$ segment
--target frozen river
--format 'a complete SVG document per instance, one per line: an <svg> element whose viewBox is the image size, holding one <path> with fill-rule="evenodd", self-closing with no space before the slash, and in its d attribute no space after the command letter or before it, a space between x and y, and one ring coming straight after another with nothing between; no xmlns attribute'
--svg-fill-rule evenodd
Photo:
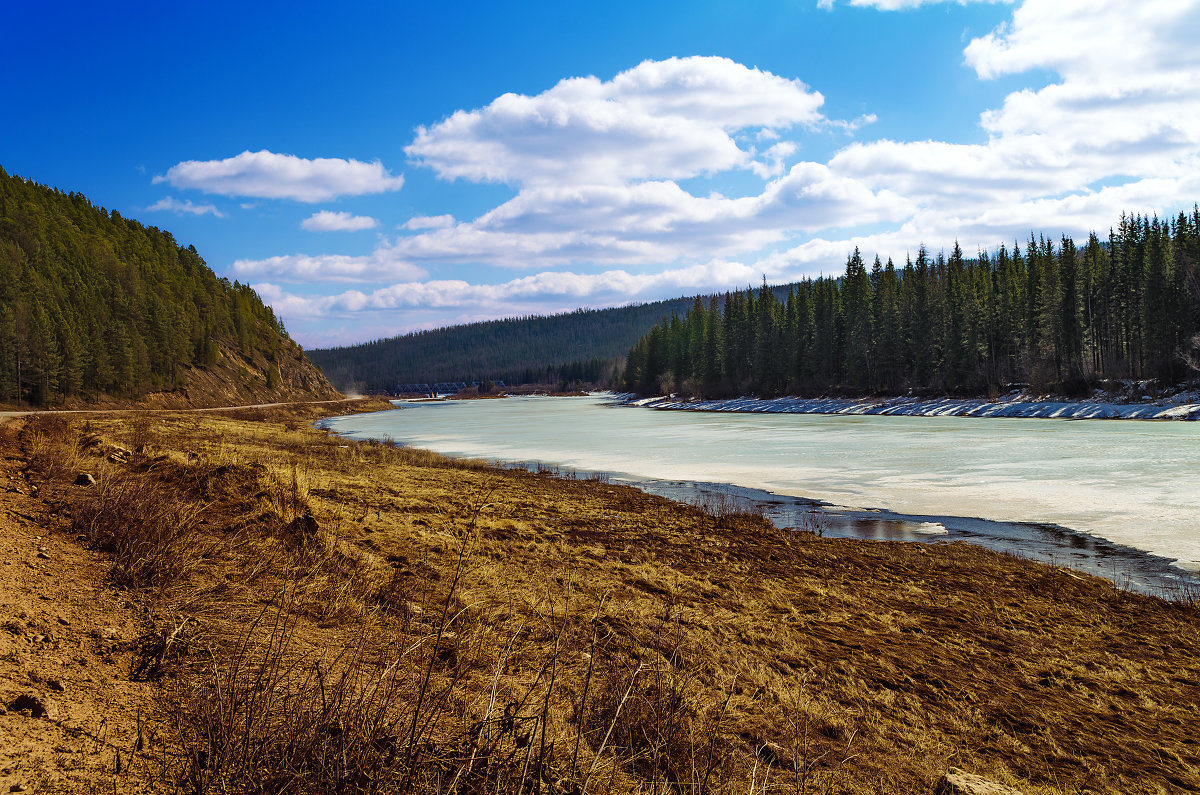
<svg viewBox="0 0 1200 795"><path fill-rule="evenodd" d="M816 500L830 535L928 540L960 537L998 549L1094 571L1126 584L1151 590L1182 575L1200 573L1200 423L1134 421L712 413L654 410L613 404L606 396L400 403L397 410L327 419L326 426L351 437L385 439L449 454L613 474L657 493L694 501L716 492L731 500L756 501L782 526L801 526Z"/></svg>

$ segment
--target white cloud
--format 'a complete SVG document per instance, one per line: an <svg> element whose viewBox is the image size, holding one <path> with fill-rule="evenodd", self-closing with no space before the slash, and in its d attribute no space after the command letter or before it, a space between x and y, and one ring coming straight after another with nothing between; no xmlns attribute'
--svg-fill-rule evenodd
<svg viewBox="0 0 1200 795"><path fill-rule="evenodd" d="M378 221L373 217L355 215L345 212L337 212L322 210L302 221L301 227L308 231L359 231L378 227Z"/></svg>
<svg viewBox="0 0 1200 795"><path fill-rule="evenodd" d="M1026 0L1014 12L1011 22L971 42L964 52L966 61L984 79L1040 68L1052 69L1070 81L1101 77L1113 78L1120 82L1170 72L1200 63L1200 54L1193 45L1200 28L1195 14L1196 0L1143 0L1134 4L1124 0Z"/></svg>
<svg viewBox="0 0 1200 795"><path fill-rule="evenodd" d="M797 151L798 147L793 141L782 141L773 145L763 152L761 161L753 161L750 165L751 170L764 180L779 176L783 173L785 168L784 161Z"/></svg>
<svg viewBox="0 0 1200 795"><path fill-rule="evenodd" d="M403 176L393 176L377 161L371 163L333 158L308 159L263 150L258 152L245 151L236 156L221 160L181 162L170 168L166 174L154 177L153 183L166 182L177 188L189 188L220 195L262 198L280 198L308 202L326 201L340 196L372 194L401 189L404 181Z"/></svg>
<svg viewBox="0 0 1200 795"><path fill-rule="evenodd" d="M901 261L923 243L935 251L959 241L966 251L1026 241L1031 232L1081 237L1094 228L1102 232L1125 210L1165 213L1191 206L1200 194L1200 49L1189 45L1200 31L1200 0L1149 0L1134 7L1117 0L1024 0L1007 24L965 45L963 62L982 80L1032 71L1027 84L978 116L980 141L859 139L824 161L800 160L805 135L850 135L874 117L838 123L820 115L821 95L801 83L718 58L688 58L642 64L605 82L593 77L564 80L537 96L504 95L481 109L460 112L419 132L407 153L442 177L513 184L515 195L473 219L418 215L400 226L409 233L382 240L369 256L288 256L236 263L238 273L271 284L319 279L356 284L360 288L318 298L274 288L284 317L352 317L377 329L396 316L409 328L447 318L470 318L621 303L758 283L763 274L778 282L822 272L838 273L853 246ZM465 281L432 277L446 264L524 268L531 274L491 284L487 274ZM702 194L682 179L734 171L737 184L762 183L740 195ZM854 2L884 9L902 7L902 2Z"/></svg>
<svg viewBox="0 0 1200 795"><path fill-rule="evenodd" d="M891 189L913 201L915 210L1008 218L1016 207L1032 213L1023 220L1026 227L1048 224L1037 202L1062 197L1088 198L1100 182L1148 180L1158 186L1185 184L1196 171L1200 144L1200 55L1190 43L1200 31L1200 0L1152 0L1132 6L1119 0L1025 0L1008 23L967 44L964 61L983 79L1035 69L1052 69L1059 81L1009 94L1000 107L983 112L979 123L988 136L987 143L966 145L935 141L907 142L881 141L849 145L830 160L830 169L875 189ZM1158 205L1190 203L1195 196L1177 193L1159 196ZM1105 225L1112 219L1093 216L1092 224Z"/></svg>
<svg viewBox="0 0 1200 795"><path fill-rule="evenodd" d="M504 94L482 109L456 112L435 126L418 128L416 139L405 150L414 161L434 169L441 177L529 185L564 184L617 184L636 179L684 178L746 166L751 157L730 134L740 130L785 129L798 124L817 125L824 120L818 110L824 98L797 80L784 78L718 57L689 57L645 62L604 82L595 77L569 78L537 96Z"/></svg>
<svg viewBox="0 0 1200 795"><path fill-rule="evenodd" d="M446 214L447 215L429 216L416 216L403 223L400 228L411 230L440 229L453 226L456 222L454 216Z"/></svg>
<svg viewBox="0 0 1200 795"><path fill-rule="evenodd" d="M476 263L524 269L561 267L573 264L658 265L752 252L804 231L904 220L912 213L904 199L887 190L874 191L819 164L803 161L766 186L761 194L748 197L694 196L672 181L652 181L620 186L602 185L530 188L473 221L433 228L420 234L382 241L372 256L344 258L293 256L235 263L240 274L301 282L323 272L342 280L378 281L398 278L397 267L413 267L415 263Z"/></svg>
<svg viewBox="0 0 1200 795"><path fill-rule="evenodd" d="M265 278L296 282L318 282L323 281L338 282L420 278L427 274L424 269L397 257L385 247L381 247L366 256L330 255L309 255L299 254L275 256L259 260L241 259L234 262L232 268L240 279Z"/></svg>
<svg viewBox="0 0 1200 795"><path fill-rule="evenodd" d="M441 264L478 264L529 269L573 266L646 266L693 262L758 250L810 230L903 219L909 211L902 199L886 189L874 190L819 163L786 164L799 151L794 128L842 135L872 118L833 123L819 113L822 97L800 82L713 56L647 61L606 81L593 77L566 79L537 96L503 95L482 109L458 112L431 128L420 128L407 153L443 177L507 181L519 186L516 196L471 221L459 221L451 216L417 216L400 227L418 233L383 241L370 257L290 256L237 262L239 274L297 283L321 273L337 279L373 282L401 279L398 269ZM757 196L693 195L673 180L733 169L747 169L766 181Z"/></svg>
<svg viewBox="0 0 1200 795"><path fill-rule="evenodd" d="M538 273L497 284L475 284L462 280L439 280L402 282L368 292L352 290L329 296L308 297L291 293L271 282L254 283L253 287L265 301L282 314L302 318L352 315L357 313L415 308L431 308L465 310L488 310L504 314L520 313L522 307L535 307L549 300L565 301L566 306L620 304L643 296L652 297L664 291L673 295L742 287L762 276L752 268L737 262L715 260L704 264L646 274L619 270L590 274L559 271Z"/></svg>
<svg viewBox="0 0 1200 795"><path fill-rule="evenodd" d="M181 201L172 197L164 197L152 205L147 207L146 211L168 211L180 214L204 215L209 214L219 218L227 217L212 204L195 204L189 200Z"/></svg>

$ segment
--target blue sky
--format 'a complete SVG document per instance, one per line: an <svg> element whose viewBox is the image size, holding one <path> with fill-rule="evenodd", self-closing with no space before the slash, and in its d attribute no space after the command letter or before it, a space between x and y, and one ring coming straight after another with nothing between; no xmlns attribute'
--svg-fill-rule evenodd
<svg viewBox="0 0 1200 795"><path fill-rule="evenodd" d="M850 249L902 259L922 243L935 250L959 240L967 251L1045 234L1104 232L1121 211L1172 213L1200 198L1200 0L1021 0L964 3L929 0L797 0L743 3L693 1L647 3L269 3L21 4L8 9L0 35L0 164L11 173L89 196L95 203L173 232L181 243L194 244L217 273L251 284L274 306L295 338L308 347L354 342L475 319L613 305L840 271Z"/></svg>

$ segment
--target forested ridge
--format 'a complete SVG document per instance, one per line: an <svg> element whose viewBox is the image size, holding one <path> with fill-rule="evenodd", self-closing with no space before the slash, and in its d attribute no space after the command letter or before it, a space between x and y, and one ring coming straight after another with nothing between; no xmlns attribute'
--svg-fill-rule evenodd
<svg viewBox="0 0 1200 795"><path fill-rule="evenodd" d="M483 380L502 381L506 384L580 382L596 384L619 379L624 352L660 319L686 311L692 300L687 298L619 308L598 310L582 309L558 315L518 317L433 329L347 347L309 351L310 356L338 386L356 385L369 390L393 390L399 384Z"/></svg>
<svg viewBox="0 0 1200 795"><path fill-rule="evenodd" d="M933 256L923 247L901 267L877 257L869 269L857 248L848 258L843 277L801 281L780 300L771 288L732 293L706 302L697 299L685 317L673 317L650 330L628 353L623 386L638 393L714 397L739 395L896 394L911 390L955 394L984 394L1019 383L1045 390L1077 395L1101 379L1156 379L1171 384L1195 375L1200 332L1200 209L1168 221L1142 216L1124 216L1104 241L1093 233L1081 248L1064 235L1058 243L1042 237L967 259L956 242L951 254Z"/></svg>
<svg viewBox="0 0 1200 795"><path fill-rule="evenodd" d="M190 368L210 368L228 356L237 358L237 371L246 382L257 380L265 394L277 392L282 379L301 389L329 389L319 375L297 369L311 368L272 311L250 287L215 276L193 246L181 247L170 233L94 206L82 193L58 191L0 170L0 403L46 405L72 398L91 400L102 396L128 400L151 392L187 387Z"/></svg>

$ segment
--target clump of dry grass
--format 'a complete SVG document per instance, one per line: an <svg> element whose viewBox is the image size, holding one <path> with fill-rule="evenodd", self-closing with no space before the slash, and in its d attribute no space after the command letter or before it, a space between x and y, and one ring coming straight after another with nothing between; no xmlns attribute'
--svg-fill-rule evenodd
<svg viewBox="0 0 1200 795"><path fill-rule="evenodd" d="M175 727L181 755L171 773L179 787L196 794L211 792L274 793L292 792L371 793L392 791L405 760L399 741L406 727L404 714L397 708L408 683L406 649L379 645L368 632L352 638L348 646L335 653L298 654L296 613L285 603L261 615L231 653L214 655L201 674L192 678L187 687L176 691L166 707ZM381 666L370 661L385 657L391 661Z"/></svg>
<svg viewBox="0 0 1200 795"><path fill-rule="evenodd" d="M143 586L164 587L179 581L195 566L198 553L197 519L204 507L182 501L176 491L153 481L126 473L117 472L103 475L76 506L72 514L73 526L91 543L112 555L114 579L123 586Z"/></svg>
<svg viewBox="0 0 1200 795"><path fill-rule="evenodd" d="M719 527L728 528L736 524L736 520L748 518L761 520L764 516L764 508L760 503L748 502L733 495L715 491L705 491L692 503L703 513L713 518Z"/></svg>
<svg viewBox="0 0 1200 795"><path fill-rule="evenodd" d="M54 415L37 415L29 420L22 435L29 462L29 473L41 481L58 482L69 482L88 467L88 459L80 443L79 434L65 417Z"/></svg>

